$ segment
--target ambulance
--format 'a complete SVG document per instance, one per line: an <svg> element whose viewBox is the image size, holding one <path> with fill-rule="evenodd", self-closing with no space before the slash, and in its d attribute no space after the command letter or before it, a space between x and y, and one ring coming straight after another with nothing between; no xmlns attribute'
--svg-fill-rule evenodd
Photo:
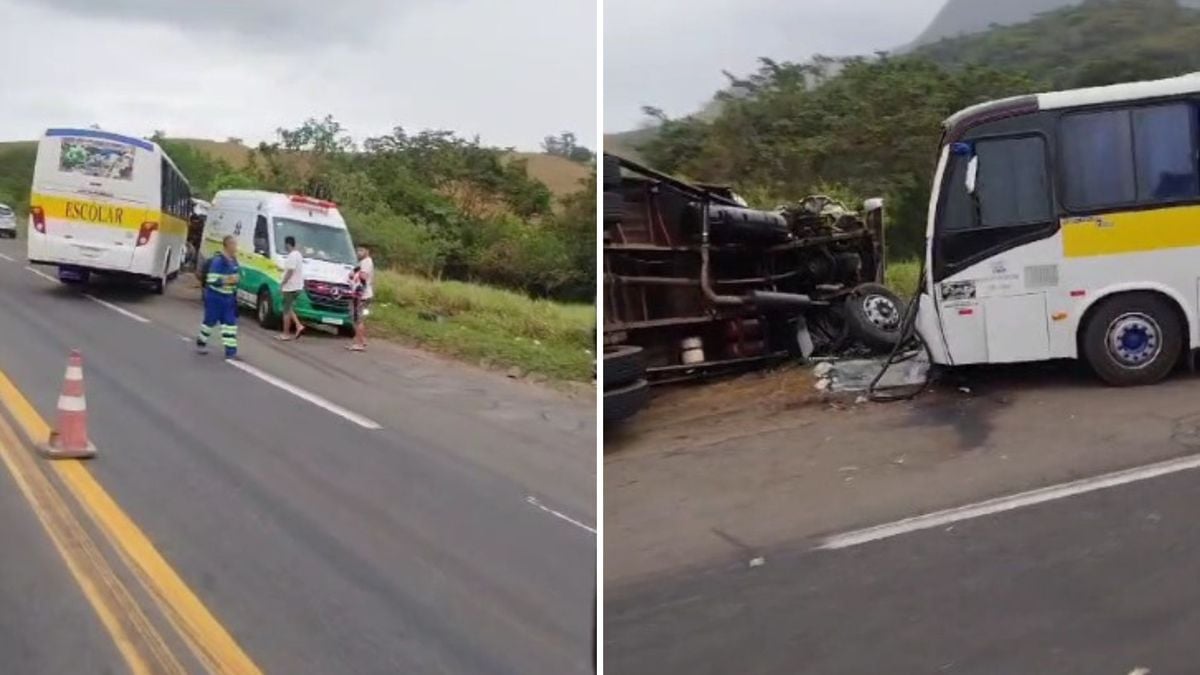
<svg viewBox="0 0 1200 675"><path fill-rule="evenodd" d="M345 222L335 203L306 196L247 190L223 190L215 195L205 221L200 248L200 265L220 251L223 239L230 234L237 238L241 279L237 292L239 305L253 309L259 323L266 328L276 328L281 318L282 299L281 288L286 252L285 239L293 236L304 259L303 267L305 286L295 305L295 313L304 322L335 327L345 334L352 333L350 277L357 263L354 246Z"/></svg>

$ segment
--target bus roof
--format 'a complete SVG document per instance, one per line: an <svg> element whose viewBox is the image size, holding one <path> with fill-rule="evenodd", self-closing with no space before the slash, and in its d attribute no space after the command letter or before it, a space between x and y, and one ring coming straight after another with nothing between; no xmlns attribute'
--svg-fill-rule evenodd
<svg viewBox="0 0 1200 675"><path fill-rule="evenodd" d="M956 140L969 128L988 121L1046 110L1074 108L1200 93L1200 73L1192 73L1162 80L1144 81L1012 97L978 104L964 109L948 117L944 124L951 141Z"/></svg>
<svg viewBox="0 0 1200 675"><path fill-rule="evenodd" d="M135 146L151 152L158 150L157 144L147 140L99 130L91 129L53 128L46 131L45 136L50 137L72 137L93 138L117 142Z"/></svg>

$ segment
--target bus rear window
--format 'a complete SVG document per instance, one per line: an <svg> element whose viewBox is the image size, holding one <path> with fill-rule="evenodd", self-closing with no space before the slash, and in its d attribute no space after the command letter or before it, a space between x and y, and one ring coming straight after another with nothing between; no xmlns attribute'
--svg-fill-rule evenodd
<svg viewBox="0 0 1200 675"><path fill-rule="evenodd" d="M97 178L128 181L132 180L135 161L135 149L127 145L99 139L64 137L61 142L58 171Z"/></svg>

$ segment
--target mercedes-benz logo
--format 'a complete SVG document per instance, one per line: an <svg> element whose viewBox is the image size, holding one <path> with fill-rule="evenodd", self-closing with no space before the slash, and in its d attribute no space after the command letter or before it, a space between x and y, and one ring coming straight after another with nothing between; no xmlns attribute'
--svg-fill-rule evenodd
<svg viewBox="0 0 1200 675"><path fill-rule="evenodd" d="M340 299L341 295L341 289L339 288L334 287L332 290L332 297L335 299Z"/></svg>

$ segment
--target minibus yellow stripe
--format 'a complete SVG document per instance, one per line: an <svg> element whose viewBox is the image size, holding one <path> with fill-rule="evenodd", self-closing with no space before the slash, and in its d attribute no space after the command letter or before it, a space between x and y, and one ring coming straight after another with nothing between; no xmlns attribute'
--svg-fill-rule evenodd
<svg viewBox="0 0 1200 675"><path fill-rule="evenodd" d="M1131 212L1111 213L1096 217L1063 219L1062 224L1064 258L1089 257L1191 247L1200 247L1200 206L1184 206Z"/></svg>
<svg viewBox="0 0 1200 675"><path fill-rule="evenodd" d="M91 225L121 229L139 230L144 222L158 222L164 234L180 236L186 235L188 228L186 221L156 209L146 209L133 206L116 206L74 197L60 197L34 193L31 197L31 207L37 206L42 208L46 218L86 223Z"/></svg>

